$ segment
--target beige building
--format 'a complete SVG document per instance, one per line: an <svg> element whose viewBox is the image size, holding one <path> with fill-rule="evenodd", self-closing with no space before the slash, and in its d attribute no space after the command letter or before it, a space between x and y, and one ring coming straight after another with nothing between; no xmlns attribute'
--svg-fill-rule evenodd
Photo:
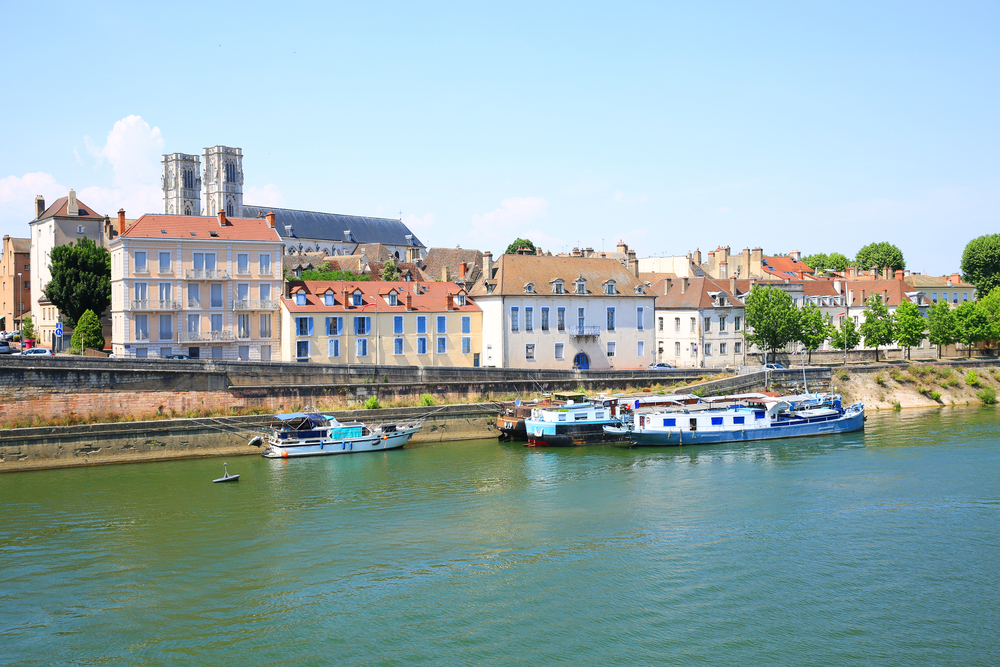
<svg viewBox="0 0 1000 667"><path fill-rule="evenodd" d="M491 253L484 253L483 277L469 292L483 310L484 365L509 368L582 369L643 369L654 360L653 314L655 297L644 283L616 259L504 254L493 265Z"/></svg>
<svg viewBox="0 0 1000 667"><path fill-rule="evenodd" d="M288 284L288 296L281 300L282 336L282 360L334 364L472 367L480 365L482 345L482 311L462 288L450 283L410 281L297 281Z"/></svg>
<svg viewBox="0 0 1000 667"><path fill-rule="evenodd" d="M665 279L653 284L653 290L657 293L655 313L656 323L656 360L681 368L690 367L699 368L730 367L745 364L746 357L744 300L751 286L748 280L738 281L734 278L723 281L702 276L693 278L684 277Z"/></svg>
<svg viewBox="0 0 1000 667"><path fill-rule="evenodd" d="M0 255L0 282L2 286L0 293L0 330L11 331L20 329L22 314L30 312L31 305L30 296L31 292L30 265L30 239L15 238L5 235L3 239L2 255Z"/></svg>
<svg viewBox="0 0 1000 667"><path fill-rule="evenodd" d="M111 242L112 288L112 348L117 357L166 357L179 354L200 358L267 361L278 358L282 244L273 227L274 217L248 219L228 218L221 210L217 217L163 215L143 215Z"/></svg>

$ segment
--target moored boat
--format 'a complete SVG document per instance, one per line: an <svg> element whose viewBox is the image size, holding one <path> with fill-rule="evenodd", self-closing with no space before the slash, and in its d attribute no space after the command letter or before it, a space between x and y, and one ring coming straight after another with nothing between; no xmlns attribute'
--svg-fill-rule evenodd
<svg viewBox="0 0 1000 667"><path fill-rule="evenodd" d="M519 398L515 405L505 406L497 416L496 423L499 434L498 439L503 440L528 440L525 421L530 416L533 409L561 406L571 401L580 402L585 399L585 394L577 392L555 392L551 396L547 395L540 401L532 403L522 403Z"/></svg>
<svg viewBox="0 0 1000 667"><path fill-rule="evenodd" d="M572 401L562 406L546 408L534 408L525 422L528 442L528 446L571 446L617 442L624 439L625 435L607 432L604 427L620 423L621 407L619 398L605 398L579 403Z"/></svg>
<svg viewBox="0 0 1000 667"><path fill-rule="evenodd" d="M255 446L265 445L261 455L268 458L283 458L305 456L327 455L386 450L403 447L422 426L423 419L410 421L405 424L387 423L370 426L361 422L340 422L334 416L317 413L289 413L274 415L266 435L253 438L248 444Z"/></svg>

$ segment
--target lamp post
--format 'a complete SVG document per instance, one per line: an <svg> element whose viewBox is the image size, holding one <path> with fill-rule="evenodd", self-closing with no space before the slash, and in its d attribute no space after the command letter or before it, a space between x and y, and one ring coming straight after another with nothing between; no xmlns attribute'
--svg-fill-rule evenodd
<svg viewBox="0 0 1000 667"><path fill-rule="evenodd" d="M17 273L18 278L17 289L17 293L20 297L19 302L20 302L19 309L19 319L21 320L20 329L18 330L23 330L23 312L24 308L23 299L23 292L22 273ZM23 347L23 336L21 336L22 349Z"/></svg>

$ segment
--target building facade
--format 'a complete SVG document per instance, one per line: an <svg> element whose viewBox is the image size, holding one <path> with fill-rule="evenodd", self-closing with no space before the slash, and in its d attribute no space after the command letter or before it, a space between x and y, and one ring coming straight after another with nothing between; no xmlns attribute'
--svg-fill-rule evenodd
<svg viewBox="0 0 1000 667"><path fill-rule="evenodd" d="M0 295L0 330L11 331L20 329L20 324L23 314L30 311L31 280L30 275L30 238L14 238L4 234L2 253L0 257L0 282L3 286Z"/></svg>
<svg viewBox="0 0 1000 667"><path fill-rule="evenodd" d="M678 367L709 368L731 367L745 364L748 351L744 340L745 326L744 300L750 287L749 281L715 280L704 276L692 278L684 277L663 280L653 284L653 289L658 295L656 302L656 360Z"/></svg>
<svg viewBox="0 0 1000 667"><path fill-rule="evenodd" d="M510 368L583 369L644 368L654 360L653 316L655 297L635 275L615 259L505 254L493 265L491 253L483 253L483 279L474 285L470 294L483 310L484 365Z"/></svg>
<svg viewBox="0 0 1000 667"><path fill-rule="evenodd" d="M198 358L268 361L279 357L280 324L279 311L282 248L271 219L231 219L221 212L217 217L143 215L111 242L112 288L112 350L119 357L146 358L183 354Z"/></svg>
<svg viewBox="0 0 1000 667"><path fill-rule="evenodd" d="M288 295L281 300L282 335L282 360L332 364L369 364L374 365L473 367L480 365L482 345L482 312L474 300L454 284L396 281L296 281L288 284Z"/></svg>

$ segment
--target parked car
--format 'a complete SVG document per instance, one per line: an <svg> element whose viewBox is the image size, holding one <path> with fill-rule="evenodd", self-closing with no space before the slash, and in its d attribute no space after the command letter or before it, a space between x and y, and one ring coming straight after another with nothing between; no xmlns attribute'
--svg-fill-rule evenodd
<svg viewBox="0 0 1000 667"><path fill-rule="evenodd" d="M651 362L647 368L651 370L660 369L671 369L675 368L674 366L669 364L665 362Z"/></svg>
<svg viewBox="0 0 1000 667"><path fill-rule="evenodd" d="M783 365L775 363L769 363L764 365L764 368L770 370L784 369L785 367Z"/></svg>
<svg viewBox="0 0 1000 667"><path fill-rule="evenodd" d="M8 342L4 341L0 341L0 355L10 355L15 353L13 348L9 344Z"/></svg>
<svg viewBox="0 0 1000 667"><path fill-rule="evenodd" d="M22 356L53 356L52 352L47 348L37 348L26 349L19 353Z"/></svg>

